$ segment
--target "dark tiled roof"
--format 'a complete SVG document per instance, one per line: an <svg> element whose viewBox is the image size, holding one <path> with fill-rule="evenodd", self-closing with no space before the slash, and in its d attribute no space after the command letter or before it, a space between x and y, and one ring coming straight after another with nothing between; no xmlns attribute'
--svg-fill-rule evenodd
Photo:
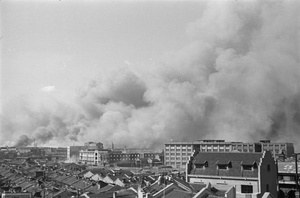
<svg viewBox="0 0 300 198"><path fill-rule="evenodd" d="M174 189L174 190L164 195L166 196L163 197L168 198L192 198L195 194L189 192L177 190L178 189Z"/></svg>
<svg viewBox="0 0 300 198"><path fill-rule="evenodd" d="M114 187L114 185L110 184L107 185L101 188L100 189L97 185L88 187L86 190L88 192L95 194L97 194L108 191Z"/></svg>
<svg viewBox="0 0 300 198"><path fill-rule="evenodd" d="M62 179L62 183L69 185L71 185L79 180L74 176L71 176L67 178L63 180Z"/></svg>
<svg viewBox="0 0 300 198"><path fill-rule="evenodd" d="M63 175L61 176L60 176L54 179L55 180L59 182L61 182L66 179L72 176L67 175Z"/></svg>
<svg viewBox="0 0 300 198"><path fill-rule="evenodd" d="M198 192L207 186L206 185L206 184L203 183L203 184L192 183L190 184L195 191Z"/></svg>
<svg viewBox="0 0 300 198"><path fill-rule="evenodd" d="M78 189L85 189L91 186L93 184L90 182L82 180L78 180L78 181L72 184L72 186Z"/></svg>
<svg viewBox="0 0 300 198"><path fill-rule="evenodd" d="M195 156L194 161L195 164L203 164L204 160L208 162L208 167L202 168L195 168L189 173L191 174L208 175L220 176L224 176L245 177L258 177L258 169L256 168L253 170L244 170L242 171L241 167L242 163L244 165L252 165L255 163L259 164L262 153L210 153L200 152ZM217 168L218 164L221 160L223 162L222 163L226 162L231 162L228 170L219 169Z"/></svg>

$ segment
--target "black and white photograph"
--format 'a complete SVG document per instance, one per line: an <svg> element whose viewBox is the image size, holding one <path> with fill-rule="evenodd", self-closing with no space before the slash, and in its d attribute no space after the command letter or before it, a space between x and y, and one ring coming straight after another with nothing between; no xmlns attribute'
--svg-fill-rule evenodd
<svg viewBox="0 0 300 198"><path fill-rule="evenodd" d="M294 0L0 0L0 184L0 198L12 197L18 198L186 198L299 198L300 127L300 1Z"/></svg>

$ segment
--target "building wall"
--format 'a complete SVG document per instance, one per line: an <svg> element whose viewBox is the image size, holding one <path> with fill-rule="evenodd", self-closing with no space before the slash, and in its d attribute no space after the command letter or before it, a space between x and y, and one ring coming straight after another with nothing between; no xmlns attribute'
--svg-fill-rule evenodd
<svg viewBox="0 0 300 198"><path fill-rule="evenodd" d="M238 176L233 177L232 175L222 176L216 176L214 172L205 172L210 174L205 175L195 174L190 174L191 170L191 164L194 159L191 157L189 164L187 164L186 171L187 175L186 176L186 181L192 183L201 183L206 184L210 183L214 185L235 186L238 197L247 197L246 192L242 190L244 186L245 187L249 187L253 190L251 194L256 197L261 197L265 192L269 192L275 197L277 197L277 167L274 159L271 152L267 151L262 154L258 167L258 173L256 177L252 177ZM205 159L202 160L205 161ZM242 164L241 167L242 169Z"/></svg>
<svg viewBox="0 0 300 198"><path fill-rule="evenodd" d="M182 142L178 142L176 143L166 143L164 149L164 159L165 165L170 165L175 168L180 168L185 169L186 164L189 159L189 157L193 154L194 150L194 148L192 144L187 142L186 143Z"/></svg>
<svg viewBox="0 0 300 198"><path fill-rule="evenodd" d="M266 192L270 192L272 195L276 197L277 195L277 167L273 157L272 158L272 154L269 152L265 152L262 157L261 160L259 167L259 177L260 187L260 191L262 194Z"/></svg>
<svg viewBox="0 0 300 198"><path fill-rule="evenodd" d="M265 151L270 150L274 157L275 156L282 153L280 152L283 152L286 156L287 157L291 157L294 153L294 148L293 143L277 143L265 142L260 144L262 144L262 150Z"/></svg>
<svg viewBox="0 0 300 198"><path fill-rule="evenodd" d="M188 181L188 182L192 183L205 184L211 183L212 186L217 186L221 185L225 187L227 185L229 190L231 187L235 187L236 189L236 193L242 194L241 187L243 185L249 185L253 186L253 193L259 193L259 183L258 178L254 179L238 178L229 178L211 177L207 177L196 175L194 176L190 175Z"/></svg>
<svg viewBox="0 0 300 198"><path fill-rule="evenodd" d="M84 164L99 166L99 165L103 166L107 164L108 162L108 151L104 151L92 150L94 151L86 150L81 150L79 153L79 162L83 163Z"/></svg>
<svg viewBox="0 0 300 198"><path fill-rule="evenodd" d="M292 143L272 143L269 141L264 141L255 143L233 142L226 142L223 140L199 140L201 141L187 142L166 142L164 145L164 159L165 165L170 165L174 168L178 168L185 169L185 165L189 158L193 152L230 152L234 151L252 153L260 153L264 151L269 150L275 154L279 154L282 150L289 158L294 152L294 147Z"/></svg>

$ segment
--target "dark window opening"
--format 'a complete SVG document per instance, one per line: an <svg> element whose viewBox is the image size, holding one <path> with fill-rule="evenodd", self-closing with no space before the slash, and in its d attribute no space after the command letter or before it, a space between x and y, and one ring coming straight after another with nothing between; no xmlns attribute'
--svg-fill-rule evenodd
<svg viewBox="0 0 300 198"><path fill-rule="evenodd" d="M243 170L252 170L253 166L251 165L243 165Z"/></svg>
<svg viewBox="0 0 300 198"><path fill-rule="evenodd" d="M271 169L270 164L268 164L267 167L267 171L270 171Z"/></svg>
<svg viewBox="0 0 300 198"><path fill-rule="evenodd" d="M251 185L241 185L241 192L244 193L253 193L253 186Z"/></svg>
<svg viewBox="0 0 300 198"><path fill-rule="evenodd" d="M221 169L227 169L228 165L218 165L218 168Z"/></svg>

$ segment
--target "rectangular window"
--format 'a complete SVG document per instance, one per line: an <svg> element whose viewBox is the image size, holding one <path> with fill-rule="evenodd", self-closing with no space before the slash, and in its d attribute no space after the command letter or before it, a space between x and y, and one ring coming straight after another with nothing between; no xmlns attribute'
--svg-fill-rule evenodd
<svg viewBox="0 0 300 198"><path fill-rule="evenodd" d="M241 192L244 193L253 193L253 186L251 185L241 185Z"/></svg>
<svg viewBox="0 0 300 198"><path fill-rule="evenodd" d="M252 170L252 165L243 165L243 170Z"/></svg>
<svg viewBox="0 0 300 198"><path fill-rule="evenodd" d="M219 169L223 169L226 170L228 166L227 165L223 165L219 164L218 167Z"/></svg>
<svg viewBox="0 0 300 198"><path fill-rule="evenodd" d="M202 168L204 168L204 164L195 164L196 168L204 169Z"/></svg>

